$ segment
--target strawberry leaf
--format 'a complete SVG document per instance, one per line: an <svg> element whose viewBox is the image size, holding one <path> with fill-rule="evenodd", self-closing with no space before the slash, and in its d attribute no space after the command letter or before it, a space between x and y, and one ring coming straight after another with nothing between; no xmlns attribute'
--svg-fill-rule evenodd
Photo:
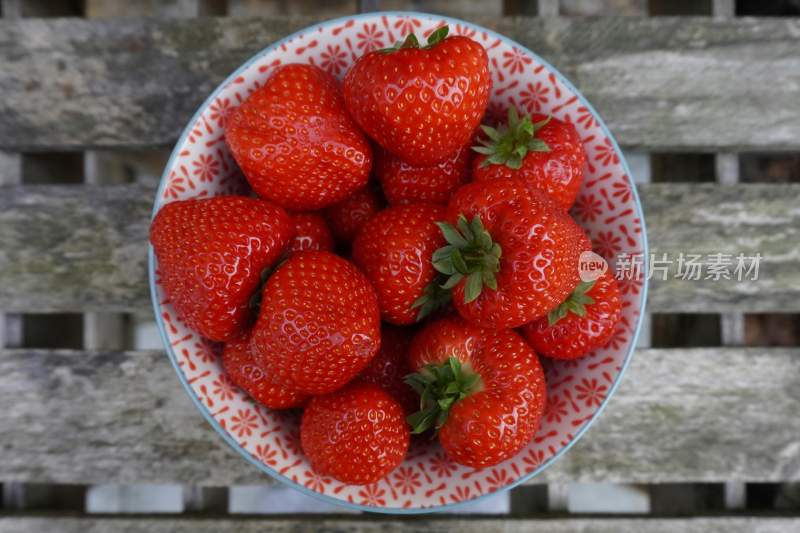
<svg viewBox="0 0 800 533"><path fill-rule="evenodd" d="M456 226L445 222L437 223L448 244L435 251L432 256L432 264L437 271L449 277L440 285L440 289L449 291L454 288L466 278L464 289L464 301L468 303L476 299L484 287L497 291L497 280L494 274L499 271L499 262L502 251L500 246L492 240L490 233L486 230L479 216L474 216L471 222L462 214L457 217Z"/></svg>
<svg viewBox="0 0 800 533"><path fill-rule="evenodd" d="M419 48L419 42L417 38L414 33L410 33L405 39L400 47L401 49L406 48Z"/></svg>
<svg viewBox="0 0 800 533"><path fill-rule="evenodd" d="M581 282L573 291L568 298L557 307L548 313L548 325L552 326L565 317L569 312L583 318L586 314L586 306L595 303L595 300L587 294L595 286L595 280L587 282Z"/></svg>
<svg viewBox="0 0 800 533"><path fill-rule="evenodd" d="M468 276L465 288L464 297L464 303L468 303L475 300L480 295L483 284L482 274L479 272L473 272Z"/></svg>
<svg viewBox="0 0 800 533"><path fill-rule="evenodd" d="M446 24L431 33L427 40L427 44L426 48L429 48L435 45L444 40L447 36L449 32L449 28Z"/></svg>
<svg viewBox="0 0 800 533"><path fill-rule="evenodd" d="M468 245L467 239L458 232L460 231L450 224L445 222L436 222L437 225L448 243L458 248L462 248Z"/></svg>
<svg viewBox="0 0 800 533"><path fill-rule="evenodd" d="M444 425L453 406L463 399L482 388L482 381L480 375L472 371L469 367L465 367L456 357L452 356L440 365L427 365L422 371L406 376L404 381L417 391L421 388L420 397L420 410L406 418L412 429L412 433L418 434L432 428L437 432Z"/></svg>
<svg viewBox="0 0 800 533"><path fill-rule="evenodd" d="M497 129L486 126L481 126L482 131L488 138L477 139L481 146L473 146L474 151L486 156L479 166L484 168L494 164L503 165L515 170L520 169L526 156L531 152L547 152L551 149L543 139L536 137L537 132L548 124L551 118L550 116L533 124L529 115L520 116L514 107L510 107L506 124L500 125Z"/></svg>
<svg viewBox="0 0 800 533"><path fill-rule="evenodd" d="M434 312L444 307L450 303L451 297L450 289L444 289L442 286L443 277L437 277L426 286L422 296L415 300L410 309L419 309L416 317L416 321L420 321Z"/></svg>

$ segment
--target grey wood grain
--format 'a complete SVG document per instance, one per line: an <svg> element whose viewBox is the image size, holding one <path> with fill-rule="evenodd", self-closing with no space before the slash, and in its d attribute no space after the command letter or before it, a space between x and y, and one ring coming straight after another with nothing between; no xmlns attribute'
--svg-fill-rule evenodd
<svg viewBox="0 0 800 533"><path fill-rule="evenodd" d="M541 54L574 81L599 111L624 146L655 150L744 149L778 150L800 148L800 57L796 52L800 44L800 19L626 18L554 18L550 19L477 17L473 20L508 36ZM316 21L299 17L256 19L247 17L192 20L28 20L0 22L0 93L0 148L23 150L161 146L172 144L196 108L219 82L252 54L281 37Z"/></svg>
<svg viewBox="0 0 800 533"><path fill-rule="evenodd" d="M189 483L205 486L224 486L237 483L267 483L271 480L235 453L207 424L182 389L165 355L161 352L55 351L20 349L0 352L0 427L14 429L0 433L0 479L48 482ZM800 400L800 348L713 348L673 350L639 349L621 387L602 416L579 443L535 483L602 480L606 482L749 481L800 481L800 420L796 415Z"/></svg>
<svg viewBox="0 0 800 533"><path fill-rule="evenodd" d="M454 531L465 533L483 533L493 531L512 533L671 533L679 531L683 533L787 533L800 529L800 519L793 517L726 516L689 518L552 518L530 519L474 518L467 520L456 517L395 518L389 519L373 516L358 519L272 518L231 518L125 517L11 517L0 518L0 533L104 533L108 532L131 533L299 533L306 532L345 533L442 533Z"/></svg>
<svg viewBox="0 0 800 533"><path fill-rule="evenodd" d="M21 312L90 311L147 313L150 308L146 261L148 225L153 189L151 185L134 184L123 186L10 186L0 196L0 310ZM798 312L800 308L800 184L754 184L730 186L711 184L673 184L640 185L652 252L659 258L663 252L676 261L679 253L762 253L759 281L748 282L703 280L687 281L674 278L677 264L673 264L666 281L657 278L652 281L648 310L655 312Z"/></svg>
<svg viewBox="0 0 800 533"><path fill-rule="evenodd" d="M797 204L800 193L800 187L773 188L769 185L745 184L734 185L672 183L657 185L653 184L641 186L651 252L659 260L665 253L673 262L669 267L666 282L657 275L650 282L649 309L654 312L798 312L800 308L796 291L800 286L800 210ZM676 278L680 252L699 254L705 258L710 254L720 253L751 256L757 253L762 255L758 279L754 281L718 280L709 279L685 280Z"/></svg>

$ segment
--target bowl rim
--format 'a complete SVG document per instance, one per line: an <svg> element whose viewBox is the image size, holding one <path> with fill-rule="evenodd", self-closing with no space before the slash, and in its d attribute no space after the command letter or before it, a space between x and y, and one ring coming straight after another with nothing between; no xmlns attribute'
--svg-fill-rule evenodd
<svg viewBox="0 0 800 533"><path fill-rule="evenodd" d="M510 490L540 474L560 459L586 432L593 423L602 413L619 386L636 349L644 318L644 312L647 302L649 279L643 275L641 308L627 353L614 382L605 398L590 419L584 422L567 445L535 469L493 492L488 492L470 500L428 507L410 508L377 507L348 502L310 489L294 481L259 461L244 449L220 426L194 392L179 366L177 357L169 340L161 313L155 279L155 259L153 247L148 242L148 275L152 304L162 343L183 387L195 406L220 437L238 453L262 472L308 496L324 502L342 506L350 510L399 515L427 514L437 512L449 512ZM556 76L559 81L572 91L577 98L591 113L619 156L621 165L628 177L637 214L641 223L642 257L642 272L648 272L649 252L645 218L635 182L626 159L616 140L599 114L578 89L555 67L536 53L510 38L477 24L448 16L415 11L392 10L352 14L327 20L305 27L278 40L254 54L218 85L199 107L187 124L175 145L161 177L154 201L151 220L156 216L170 169L192 129L193 125L214 101L221 91L263 56L298 36L316 31L328 26L351 20L370 19L383 16L394 16L438 19L452 25L461 25L498 39L510 46L515 47L532 57Z"/></svg>

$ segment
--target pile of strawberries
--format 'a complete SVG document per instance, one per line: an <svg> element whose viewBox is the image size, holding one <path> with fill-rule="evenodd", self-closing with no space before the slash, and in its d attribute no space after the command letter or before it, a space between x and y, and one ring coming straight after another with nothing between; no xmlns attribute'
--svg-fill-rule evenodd
<svg viewBox="0 0 800 533"><path fill-rule="evenodd" d="M620 316L619 289L608 271L595 281L580 282L579 258L592 244L568 213L582 184L585 153L574 126L547 116L520 116L511 108L506 123L482 126L492 85L486 51L469 37L447 36L447 26L432 33L424 46L411 34L394 48L372 51L358 59L341 84L311 64L287 64L276 69L265 83L227 117L225 139L255 194L175 201L164 206L153 220L150 237L158 262L160 281L179 318L206 338L224 343L223 365L230 378L257 401L272 409L302 408L301 449L316 472L353 484L371 483L389 474L405 457L412 434L425 433L438 440L451 460L479 469L509 459L533 438L547 401L545 377L538 354L559 359L576 359L607 343Z"/></svg>

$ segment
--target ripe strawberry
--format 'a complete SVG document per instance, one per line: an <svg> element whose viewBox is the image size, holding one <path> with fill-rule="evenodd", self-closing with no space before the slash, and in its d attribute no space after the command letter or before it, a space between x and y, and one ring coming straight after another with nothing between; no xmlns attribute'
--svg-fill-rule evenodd
<svg viewBox="0 0 800 533"><path fill-rule="evenodd" d="M228 117L225 137L234 157L257 194L292 210L315 210L342 200L367 183L371 165L371 149L367 140L346 112L337 82L332 76L314 66L302 64L289 64L279 68Z"/></svg>
<svg viewBox="0 0 800 533"><path fill-rule="evenodd" d="M257 360L264 370L284 386L309 394L323 394L339 388L359 373L378 352L380 341L380 323L378 306L375 292L366 277L351 263L329 252L317 251L302 251L293 254L275 270L264 286L259 315L252 334L252 342Z"/></svg>
<svg viewBox="0 0 800 533"><path fill-rule="evenodd" d="M347 74L344 81L344 97L347 108L360 127L376 142L408 163L417 166L432 166L444 160L469 141L487 106L491 83L486 52L480 44L464 36L447 37L448 27L444 26L430 35L427 46L421 47L412 33L402 43L391 49L373 51L360 57Z"/></svg>
<svg viewBox="0 0 800 533"><path fill-rule="evenodd" d="M517 332L510 330L491 330L472 325L458 317L446 317L428 324L413 338L409 354L410 366L417 372L406 380L422 396L422 410L407 418L416 434L431 428L436 428L443 449L453 461L475 468L491 466L510 458L529 442L539 427L546 400L545 376L537 355Z"/></svg>
<svg viewBox="0 0 800 533"><path fill-rule="evenodd" d="M363 224L379 211L383 205L382 198L368 185L344 200L328 208L326 214L330 227L337 239L344 243L351 243Z"/></svg>
<svg viewBox="0 0 800 533"><path fill-rule="evenodd" d="M404 380L411 371L407 358L410 341L410 334L408 329L384 324L381 330L381 343L380 350L358 377L362 381L378 385L389 393L399 402L406 414L411 414L419 408L419 398Z"/></svg>
<svg viewBox="0 0 800 533"><path fill-rule="evenodd" d="M518 178L547 193L567 210L572 206L580 189L583 178L583 169L586 157L581 139L573 124L540 114L520 118L513 107L508 110L508 123L496 129L483 125L483 130L489 138L480 141L482 145L472 148L481 154L473 161L473 177L475 181L503 178Z"/></svg>
<svg viewBox="0 0 800 533"><path fill-rule="evenodd" d="M306 401L308 396L274 382L258 364L252 354L249 337L245 336L225 344L223 355L223 366L228 377L254 399L265 406L272 409L284 409L302 406Z"/></svg>
<svg viewBox="0 0 800 533"><path fill-rule="evenodd" d="M293 235L292 223L283 209L267 201L237 196L226 196L208 199L176 201L162 207L151 224L150 238L158 264L159 276L165 292L180 318L192 329L209 339L217 341L227 341L239 336L250 318L249 300L258 292L261 273L278 259Z"/></svg>
<svg viewBox="0 0 800 533"><path fill-rule="evenodd" d="M390 205L397 205L422 202L446 203L458 187L469 181L471 150L466 146L459 149L442 162L432 166L414 166L407 163L383 149L376 149L374 171L381 184L385 197Z"/></svg>
<svg viewBox="0 0 800 533"><path fill-rule="evenodd" d="M325 220L321 215L314 213L299 213L291 215L295 230L295 236L289 245L288 252L293 252L305 250L315 250L332 251L334 247L334 242L332 233Z"/></svg>
<svg viewBox="0 0 800 533"><path fill-rule="evenodd" d="M453 290L453 304L464 318L484 327L497 328L514 328L543 316L566 298L579 283L578 264L580 253L592 248L589 239L572 218L544 193L529 186L521 180L500 179L468 184L457 191L448 205L447 224L440 225L448 244L433 254L433 264L438 271L450 277L442 287Z"/></svg>
<svg viewBox="0 0 800 533"><path fill-rule="evenodd" d="M580 283L570 296L547 316L525 325L522 329L524 336L539 353L557 359L576 359L584 356L608 343L621 317L621 299L617 281L607 269L596 281Z"/></svg>
<svg viewBox="0 0 800 533"><path fill-rule="evenodd" d="M301 446L314 471L323 476L330 476L344 483L353 484L367 484L375 482L384 477L403 461L408 449L410 437L402 408L389 394L376 385L358 382L327 395L314 397L303 413L300 430Z"/></svg>
<svg viewBox="0 0 800 533"><path fill-rule="evenodd" d="M432 253L446 242L436 224L445 217L445 208L434 204L414 204L387 208L375 215L362 227L353 244L353 260L366 275L376 289L382 320L394 324L410 324L435 309L441 303L432 293L423 301L426 291L436 277L436 272L430 260Z"/></svg>

